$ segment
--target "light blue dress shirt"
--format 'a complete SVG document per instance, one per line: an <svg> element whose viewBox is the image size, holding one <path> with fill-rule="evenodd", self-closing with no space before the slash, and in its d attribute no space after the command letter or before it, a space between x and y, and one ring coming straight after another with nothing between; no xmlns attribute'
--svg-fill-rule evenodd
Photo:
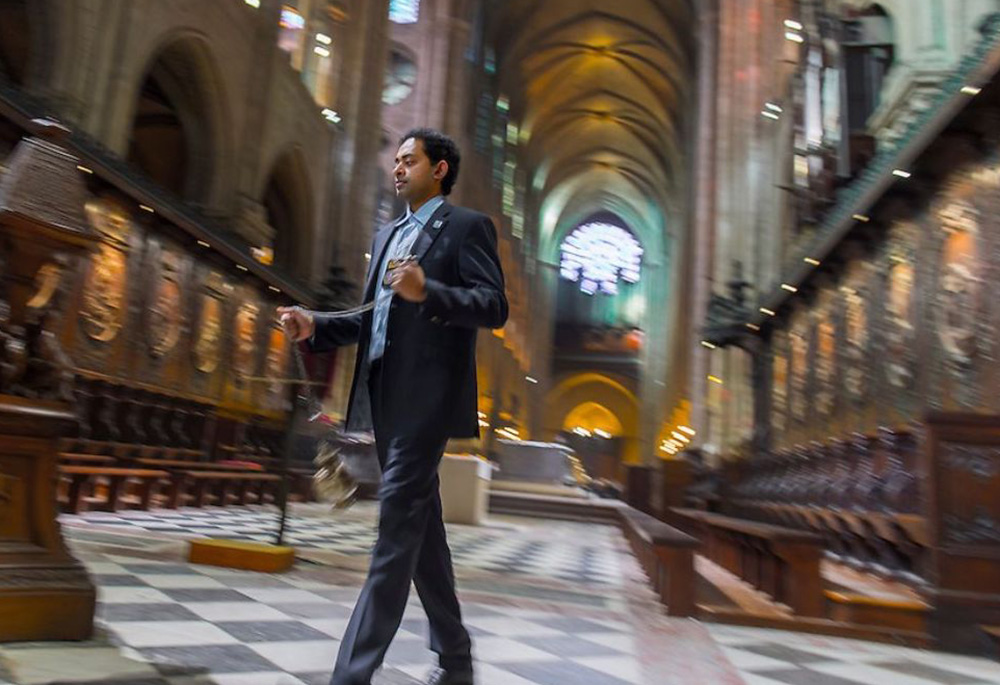
<svg viewBox="0 0 1000 685"><path fill-rule="evenodd" d="M436 196L420 207L416 212L412 212L407 207L407 214L403 221L403 225L397 229L386 250L380 266L376 282L375 307L373 312L371 336L369 351L369 362L381 358L384 354L389 311L394 292L390 287L383 285L388 264L391 259L400 259L409 255L420 231L445 201L442 196Z"/></svg>

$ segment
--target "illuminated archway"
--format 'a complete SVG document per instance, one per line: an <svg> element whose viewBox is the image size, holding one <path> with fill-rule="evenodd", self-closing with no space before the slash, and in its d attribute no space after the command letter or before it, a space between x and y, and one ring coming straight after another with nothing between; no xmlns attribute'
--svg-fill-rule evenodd
<svg viewBox="0 0 1000 685"><path fill-rule="evenodd" d="M622 435L623 429L622 423L613 412L598 402L589 401L583 403L572 409L563 422L563 430L567 432L582 430L589 434L594 434L604 437L618 437Z"/></svg>

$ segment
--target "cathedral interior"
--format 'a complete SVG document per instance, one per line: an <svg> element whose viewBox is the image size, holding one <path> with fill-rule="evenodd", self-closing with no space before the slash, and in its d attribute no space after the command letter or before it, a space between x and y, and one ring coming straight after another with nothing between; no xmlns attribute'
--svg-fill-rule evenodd
<svg viewBox="0 0 1000 685"><path fill-rule="evenodd" d="M401 136L420 125L446 132L462 149L461 177L449 202L485 213L494 223L510 312L504 328L479 331L476 353L480 438L450 441L441 468L441 500L480 685L1000 685L1000 302L988 295L1000 276L1000 174L1000 0L0 0L0 685L326 685L377 532L379 471L371 435L344 431L355 358L353 349L305 355L288 341L274 312L283 305L331 312L359 305L374 233L408 210L394 192L392 170ZM424 616L414 592L377 684L417 684L433 664ZM197 556L206 540L269 548L251 565ZM322 407L302 413L304 396Z"/></svg>

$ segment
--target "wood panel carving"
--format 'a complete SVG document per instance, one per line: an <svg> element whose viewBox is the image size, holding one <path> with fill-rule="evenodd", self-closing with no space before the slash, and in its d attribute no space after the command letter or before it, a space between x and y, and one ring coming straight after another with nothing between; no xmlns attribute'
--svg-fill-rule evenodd
<svg viewBox="0 0 1000 685"><path fill-rule="evenodd" d="M845 317L844 334L844 372L843 377L845 396L856 405L864 400L867 389L868 375L869 322L868 303L865 293L852 285L843 288Z"/></svg>
<svg viewBox="0 0 1000 685"><path fill-rule="evenodd" d="M212 374L218 369L221 359L222 347L222 305L218 297L205 293L202 297L201 313L199 318L197 338L193 347L194 369L203 374Z"/></svg>
<svg viewBox="0 0 1000 685"><path fill-rule="evenodd" d="M95 199L88 202L85 208L88 219L93 227L97 230L102 240L98 253L91 258L83 289L83 300L78 321L83 332L92 340L98 343L110 343L116 339L125 323L127 301L128 279L127 257L132 226L127 211L116 202L106 199Z"/></svg>
<svg viewBox="0 0 1000 685"><path fill-rule="evenodd" d="M1000 615L1000 499L995 495L1000 489L1000 417L969 414L931 414L927 420L929 442L923 450L923 470L929 477L931 531L934 545L932 598L934 602L936 637L944 648L972 652L979 647L976 625L991 625Z"/></svg>
<svg viewBox="0 0 1000 685"><path fill-rule="evenodd" d="M787 427L788 393L789 360L787 350L787 337L783 332L779 332L774 339L773 346L774 352L772 366L772 389L773 395L772 408L772 426L776 435L783 433Z"/></svg>
<svg viewBox="0 0 1000 685"><path fill-rule="evenodd" d="M915 292L916 270L914 266L916 247L919 238L916 227L910 223L896 225L893 229L888 252L886 279L886 298L884 318L884 341L886 356L884 367L885 379L889 387L901 391L910 391L914 385L914 367L916 359L916 337Z"/></svg>
<svg viewBox="0 0 1000 685"><path fill-rule="evenodd" d="M272 326L269 331L269 341L264 373L267 378L274 379L282 379L290 377L292 372L289 368L289 362L291 357L289 344L281 328ZM290 410L289 401L289 387L286 383L272 382L266 384L265 406L269 409L275 411Z"/></svg>
<svg viewBox="0 0 1000 685"><path fill-rule="evenodd" d="M816 319L815 386L815 407L818 420L824 421L828 419L833 412L835 396L835 378L837 345L836 340L836 327L832 312L832 299L827 292L817 303L818 313Z"/></svg>
<svg viewBox="0 0 1000 685"><path fill-rule="evenodd" d="M24 499L26 495L23 474L14 471L23 466L23 460L16 460L0 457L0 539L7 540L26 539L29 531L28 508Z"/></svg>
<svg viewBox="0 0 1000 685"><path fill-rule="evenodd" d="M149 356L156 360L162 359L172 353L180 339L182 319L182 291L180 283L180 265L178 256L168 251L164 251L158 264L159 274L153 293L149 310L148 327L146 331Z"/></svg>
<svg viewBox="0 0 1000 685"><path fill-rule="evenodd" d="M259 400L266 396L266 388L262 383L249 381L249 377L262 375L260 368L266 351L266 336L261 304L254 291L246 287L235 289L230 323L231 337L229 343L229 365L226 397L229 404L241 410L248 410L256 403L260 403L262 410L264 403Z"/></svg>
<svg viewBox="0 0 1000 685"><path fill-rule="evenodd" d="M804 325L794 328L789 336L791 362L790 366L789 412L794 419L799 422L804 422L807 416L807 395L809 342Z"/></svg>
<svg viewBox="0 0 1000 685"><path fill-rule="evenodd" d="M979 231L979 213L971 203L956 199L945 204L938 212L941 230L945 233L938 283L937 324L941 346L951 370L959 375L971 367L977 355L979 345L978 322L982 314L983 288L978 257L977 238Z"/></svg>
<svg viewBox="0 0 1000 685"><path fill-rule="evenodd" d="M55 515L55 499L57 438L74 423L67 404L72 401L73 368L59 337L70 279L84 253L97 243L83 215L85 189L76 165L80 162L58 144L70 131L52 122L34 121L32 125L51 140L28 138L19 144L0 183L0 315L4 385L0 388L0 569L0 641L85 639L91 636L96 592L85 571L65 547Z"/></svg>
<svg viewBox="0 0 1000 685"><path fill-rule="evenodd" d="M245 383L245 378L254 374L260 311L259 305L254 302L244 302L239 307L235 318L233 368L235 374L236 382L241 385Z"/></svg>

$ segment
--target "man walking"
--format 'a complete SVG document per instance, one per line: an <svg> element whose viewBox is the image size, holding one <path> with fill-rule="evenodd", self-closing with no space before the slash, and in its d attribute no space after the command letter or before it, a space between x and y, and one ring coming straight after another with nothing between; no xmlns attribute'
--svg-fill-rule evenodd
<svg viewBox="0 0 1000 685"><path fill-rule="evenodd" d="M295 342L306 340L315 352L358 343L357 361L346 423L348 430L373 429L382 473L379 527L368 576L342 641L330 685L369 685L401 622L412 580L429 619L431 649L439 655L439 666L427 685L473 685L471 641L462 621L442 515L437 470L448 439L478 436L475 348L478 328L502 328L509 313L493 223L486 215L445 202L459 174L459 149L449 137L430 129L416 129L402 138L394 165L396 194L408 202L405 215L378 231L374 238L363 300L374 310L343 319L294 307L278 309L287 335Z"/></svg>

